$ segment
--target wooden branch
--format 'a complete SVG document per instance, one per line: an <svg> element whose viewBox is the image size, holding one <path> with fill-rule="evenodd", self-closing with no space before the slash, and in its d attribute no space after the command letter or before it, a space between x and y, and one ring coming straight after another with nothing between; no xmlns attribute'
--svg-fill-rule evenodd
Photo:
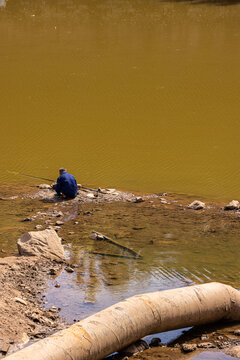
<svg viewBox="0 0 240 360"><path fill-rule="evenodd" d="M135 258L142 258L142 256L138 254L133 250L120 244L106 236L93 230L91 235L89 237L94 240L102 240L107 241L107 242L116 246L124 250L129 252L130 254L134 255Z"/></svg>

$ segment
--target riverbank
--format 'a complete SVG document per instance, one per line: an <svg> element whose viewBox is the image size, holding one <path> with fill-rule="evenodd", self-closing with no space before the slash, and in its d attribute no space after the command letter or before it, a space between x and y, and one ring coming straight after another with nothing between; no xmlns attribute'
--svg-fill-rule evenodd
<svg viewBox="0 0 240 360"><path fill-rule="evenodd" d="M166 228L165 236L160 240L155 236L150 239L147 250L151 252L154 246L158 246L158 241L163 249L166 243L174 248L175 235L170 232L172 222L179 223L180 227L184 224L183 231L186 237L188 226L195 227L194 231L207 238L225 234L231 231L235 237L239 230L239 216L238 211L223 211L224 204L208 202L203 209L195 210L187 208L194 198L181 196L173 194L135 194L112 190L84 191L80 190L77 198L69 201L62 200L55 197L53 190L48 187L39 186L37 192L35 187L25 192L14 190L15 195L9 193L1 195L4 203L23 202L24 206L30 200L31 206L25 208L19 221L26 231L50 228L57 231L68 254L68 261L72 267L72 271L77 277L89 275L91 280L88 284L92 289L97 288L99 274L97 269L85 269L81 260L76 255L70 244L77 246L79 238L83 239L84 234L88 237L92 230L100 231L119 242L124 243L123 239L131 239L136 233L144 239L151 226L150 219L154 218L154 222L158 221L158 226ZM65 291L58 278L59 273L67 273L65 264L60 265L44 261L34 263L33 258L25 257L14 257L1 259L1 287L2 301L0 309L3 320L1 330L1 347L11 353L16 348L16 344L20 342L34 341L64 327L68 323L61 320L63 311L56 302L55 308L49 305L43 295L49 285L48 280L54 281L54 289ZM125 252L117 253L114 245L102 246L101 240L83 255L89 254L89 259L115 258L113 267L121 261L122 257L129 255ZM189 356L181 352L181 342L179 346L146 350L142 356L142 359L153 359L164 352L169 359ZM228 347L238 342L238 336L233 334L234 329L228 329L224 335L215 332L216 337L200 340L204 342L211 342L215 344L215 348ZM104 277L104 281L107 287L114 286L124 274L110 269L108 264ZM141 244L138 240L138 248L129 240L127 245L143 256ZM107 221L111 224L114 220L119 224L117 233L110 226ZM226 340L229 335L233 340ZM197 346L195 351L202 351ZM22 340L22 333L26 334ZM141 259L138 264L142 265Z"/></svg>
<svg viewBox="0 0 240 360"><path fill-rule="evenodd" d="M0 316L1 320L0 333L0 357L13 352L31 342L46 336L66 326L66 322L61 319L59 315L59 309L52 308L47 310L44 306L44 298L42 294L46 287L46 278L50 275L50 270L55 272L59 271L62 266L58 264L38 258L22 256L20 257L9 257L0 259L0 291L1 295L0 302Z"/></svg>

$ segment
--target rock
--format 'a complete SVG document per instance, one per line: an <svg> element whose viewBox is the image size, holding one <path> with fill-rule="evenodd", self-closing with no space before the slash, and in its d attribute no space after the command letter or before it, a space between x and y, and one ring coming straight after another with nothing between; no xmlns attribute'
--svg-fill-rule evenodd
<svg viewBox="0 0 240 360"><path fill-rule="evenodd" d="M233 357L235 357L240 358L240 346L236 346L234 347L233 347L227 350L226 353L227 354Z"/></svg>
<svg viewBox="0 0 240 360"><path fill-rule="evenodd" d="M182 351L185 352L191 352L196 350L197 346L196 344L189 344L185 343L183 344L182 345Z"/></svg>
<svg viewBox="0 0 240 360"><path fill-rule="evenodd" d="M63 248L61 244L61 239L54 230L49 230L47 229L42 231L33 231L26 233L19 239L17 241L18 250L20 255L32 256L43 257L51 260L60 261L61 262L65 260L65 254Z"/></svg>
<svg viewBox="0 0 240 360"><path fill-rule="evenodd" d="M46 184L41 184L37 186L39 189L51 189L52 187L50 185Z"/></svg>
<svg viewBox="0 0 240 360"><path fill-rule="evenodd" d="M82 187L82 185L81 184L77 184L77 189L81 189Z"/></svg>
<svg viewBox="0 0 240 360"><path fill-rule="evenodd" d="M206 207L205 203L204 203L200 201L196 200L194 201L186 207L189 209L198 210L202 209Z"/></svg>
<svg viewBox="0 0 240 360"><path fill-rule="evenodd" d="M237 336L240 336L240 329L238 329L234 331L233 334Z"/></svg>
<svg viewBox="0 0 240 360"><path fill-rule="evenodd" d="M162 345L161 340L160 338L154 337L156 338L152 338L150 343L149 346L152 347L157 347Z"/></svg>
<svg viewBox="0 0 240 360"><path fill-rule="evenodd" d="M15 301L24 305L27 306L27 302L24 300L18 297L15 297L14 299Z"/></svg>
<svg viewBox="0 0 240 360"><path fill-rule="evenodd" d="M4 343L0 348L0 350L4 355L7 354L8 351L10 347L10 344L8 344Z"/></svg>
<svg viewBox="0 0 240 360"><path fill-rule="evenodd" d="M53 306L49 309L49 312L57 313L55 312L57 311L55 306Z"/></svg>
<svg viewBox="0 0 240 360"><path fill-rule="evenodd" d="M160 198L161 203L164 204L168 204L167 200L163 198Z"/></svg>
<svg viewBox="0 0 240 360"><path fill-rule="evenodd" d="M59 226L64 225L64 222L59 220L57 221L56 222L56 226Z"/></svg>
<svg viewBox="0 0 240 360"><path fill-rule="evenodd" d="M85 211L83 214L83 215L88 216L92 215L92 212L88 211Z"/></svg>
<svg viewBox="0 0 240 360"><path fill-rule="evenodd" d="M40 230L44 227L43 226L39 224L40 225L36 225L35 228L36 230Z"/></svg>
<svg viewBox="0 0 240 360"><path fill-rule="evenodd" d="M63 215L62 211L56 211L56 210L52 213L52 217L62 217Z"/></svg>
<svg viewBox="0 0 240 360"><path fill-rule="evenodd" d="M88 192L87 197L91 199L95 198L95 195L93 193L89 193Z"/></svg>
<svg viewBox="0 0 240 360"><path fill-rule="evenodd" d="M148 344L143 340L138 340L138 341L126 347L120 351L118 352L122 355L131 356L138 353L139 352L144 351L144 350L149 348Z"/></svg>
<svg viewBox="0 0 240 360"><path fill-rule="evenodd" d="M201 340L204 341L208 340L209 338L209 336L204 334L202 335L201 336Z"/></svg>
<svg viewBox="0 0 240 360"><path fill-rule="evenodd" d="M45 229L51 230L53 230L57 232L62 228L59 226L55 226L50 225Z"/></svg>
<svg viewBox="0 0 240 360"><path fill-rule="evenodd" d="M115 190L117 189L106 189L105 192L109 193L107 194L111 194L117 191Z"/></svg>
<svg viewBox="0 0 240 360"><path fill-rule="evenodd" d="M27 217L23 219L22 222L29 222L34 220L35 219L31 217Z"/></svg>
<svg viewBox="0 0 240 360"><path fill-rule="evenodd" d="M58 284L55 284L55 288L60 288L60 284L56 283Z"/></svg>
<svg viewBox="0 0 240 360"><path fill-rule="evenodd" d="M69 273L73 273L75 271L70 267L65 267L65 271Z"/></svg>
<svg viewBox="0 0 240 360"><path fill-rule="evenodd" d="M146 201L141 197L139 196L135 198L134 202L136 203L140 203Z"/></svg>
<svg viewBox="0 0 240 360"><path fill-rule="evenodd" d="M117 191L116 191L112 193L111 194L111 195L116 196L120 195L121 194ZM110 199L110 198L109 197L109 199Z"/></svg>
<svg viewBox="0 0 240 360"><path fill-rule="evenodd" d="M74 233L75 232L72 231L68 232L68 235L73 235Z"/></svg>
<svg viewBox="0 0 240 360"><path fill-rule="evenodd" d="M49 271L49 275L56 275L57 273L58 272L54 269L52 267Z"/></svg>
<svg viewBox="0 0 240 360"><path fill-rule="evenodd" d="M209 342L203 342L205 343L201 343L197 345L198 348L202 348L206 349L211 348L215 348L216 347L213 343Z"/></svg>
<svg viewBox="0 0 240 360"><path fill-rule="evenodd" d="M239 201L235 200L232 200L229 204L224 207L224 210L236 210L240 209L240 205Z"/></svg>
<svg viewBox="0 0 240 360"><path fill-rule="evenodd" d="M231 342L227 341L221 342L223 341L219 342L220 341L217 342L216 340L216 344L219 349L223 349L227 348L231 346Z"/></svg>

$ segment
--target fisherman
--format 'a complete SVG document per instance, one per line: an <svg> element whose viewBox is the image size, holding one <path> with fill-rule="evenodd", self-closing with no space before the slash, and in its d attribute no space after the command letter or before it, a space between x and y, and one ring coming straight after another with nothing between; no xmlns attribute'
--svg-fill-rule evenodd
<svg viewBox="0 0 240 360"><path fill-rule="evenodd" d="M59 175L60 175L57 180L56 189L56 193L58 196L62 196L61 195L66 198L75 198L77 195L77 183L75 178L73 175L69 174L65 168L60 168L59 171Z"/></svg>

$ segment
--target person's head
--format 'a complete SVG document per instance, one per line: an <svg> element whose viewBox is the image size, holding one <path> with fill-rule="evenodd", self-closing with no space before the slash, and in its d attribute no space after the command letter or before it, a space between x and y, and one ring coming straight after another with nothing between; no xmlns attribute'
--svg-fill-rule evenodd
<svg viewBox="0 0 240 360"><path fill-rule="evenodd" d="M64 173L65 171L66 173L66 169L65 168L61 168L60 167L59 172L60 175Z"/></svg>

